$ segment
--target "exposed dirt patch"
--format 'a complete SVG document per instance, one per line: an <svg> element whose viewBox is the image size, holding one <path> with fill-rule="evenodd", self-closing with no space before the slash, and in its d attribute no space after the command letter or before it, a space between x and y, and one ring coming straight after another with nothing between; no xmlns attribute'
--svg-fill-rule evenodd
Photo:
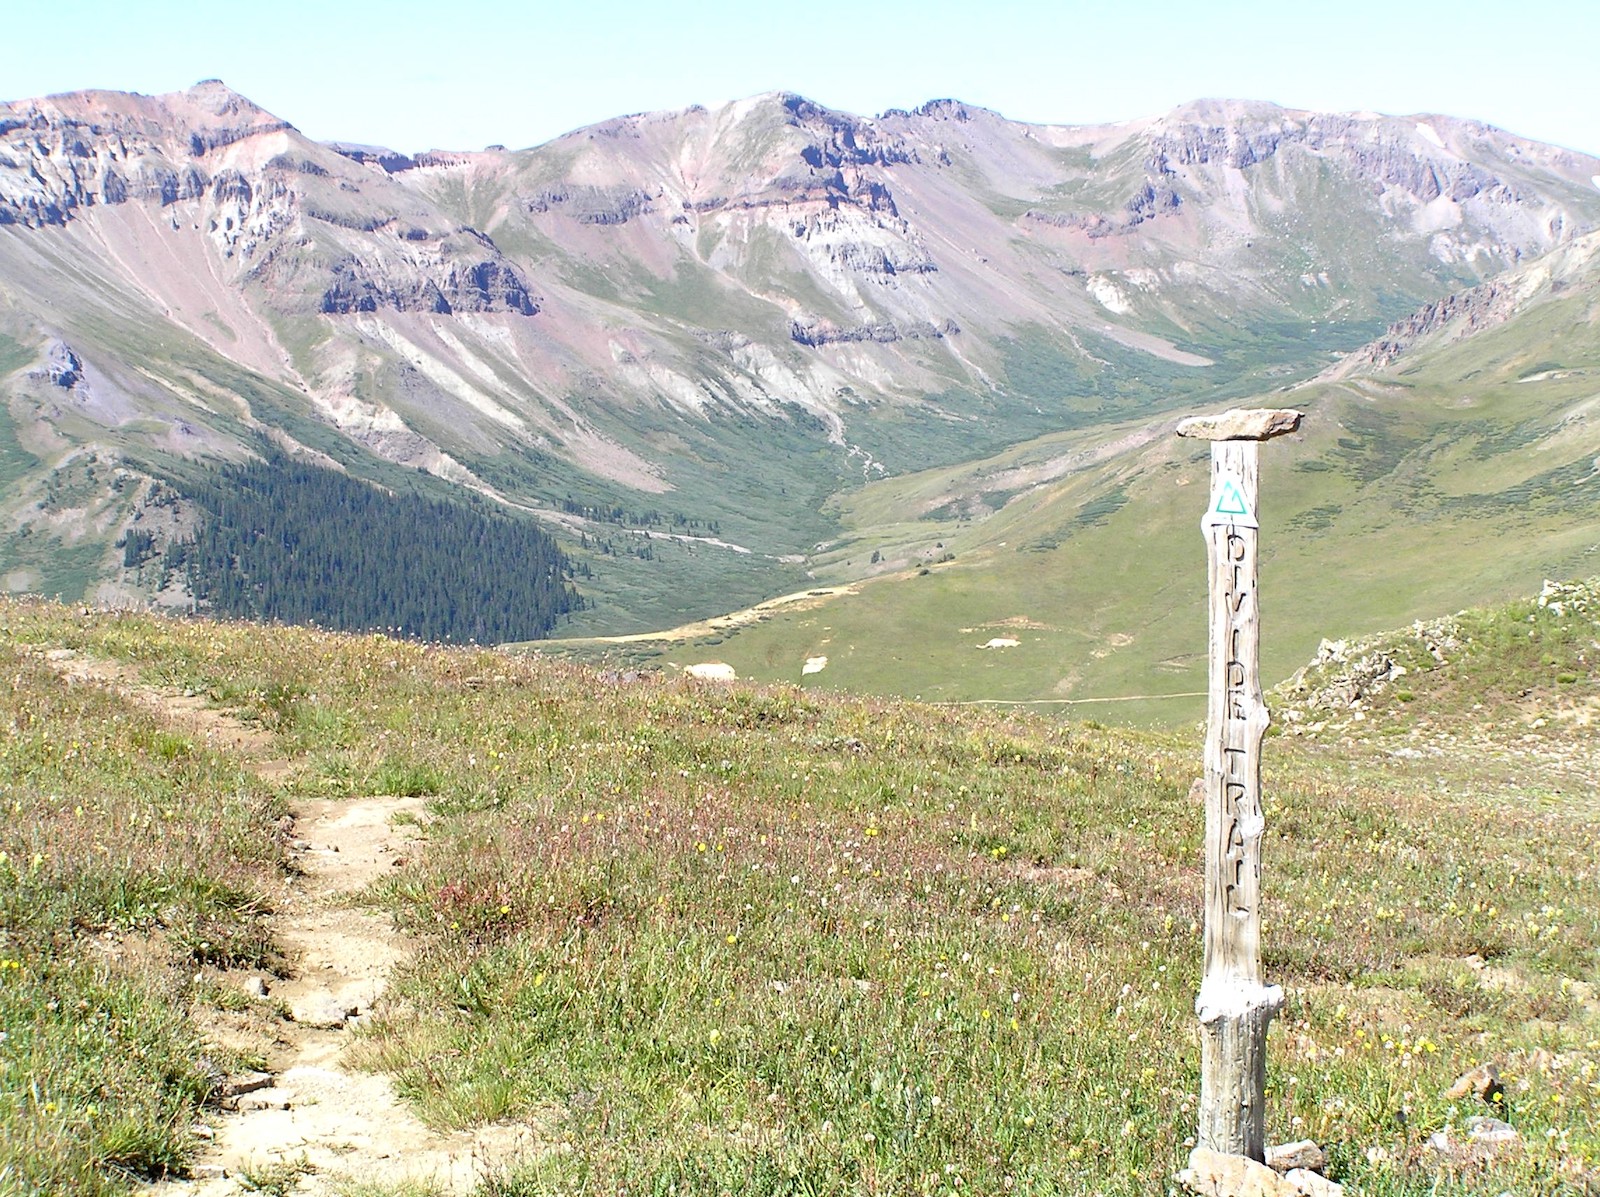
<svg viewBox="0 0 1600 1197"><path fill-rule="evenodd" d="M1022 878L1031 883L1041 885L1053 884L1076 888L1090 887L1097 885L1096 876L1092 869L1068 866L1028 866L1019 870Z"/></svg>
<svg viewBox="0 0 1600 1197"><path fill-rule="evenodd" d="M778 611L802 612L814 609L841 595L853 595L859 592L859 586L854 584L820 586L778 597L736 612L667 629L649 632L605 637L580 638L565 643L584 644L622 644L655 641L677 642L720 634L760 622Z"/></svg>

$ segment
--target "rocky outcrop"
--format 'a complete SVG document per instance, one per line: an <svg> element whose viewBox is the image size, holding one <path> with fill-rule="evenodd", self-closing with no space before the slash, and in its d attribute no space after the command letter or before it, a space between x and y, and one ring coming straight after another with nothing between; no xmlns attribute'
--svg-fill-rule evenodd
<svg viewBox="0 0 1600 1197"><path fill-rule="evenodd" d="M900 112L899 115L911 115L933 121L946 121L960 123L967 123L982 117L994 119L1001 119L995 112L950 98L942 98L928 101L908 114Z"/></svg>
<svg viewBox="0 0 1600 1197"><path fill-rule="evenodd" d="M1036 224L1083 231L1092 239L1126 234L1146 222L1162 216L1176 214L1182 209L1182 198L1166 180L1147 180L1116 214L1088 213L1061 213L1030 209L1023 213L1022 220Z"/></svg>
<svg viewBox="0 0 1600 1197"><path fill-rule="evenodd" d="M486 236L446 219L418 198L385 179L421 163L381 147L316 145L248 101L214 81L171 96L145 97L96 92L0 106L0 223L29 228L65 225L98 206L141 203L164 209L184 206L171 225L189 224L202 230L222 261L232 263L238 279L263 286L271 302L292 309L308 303L328 315L380 310L535 314L539 307L528 284ZM260 137L273 138L262 149L241 144Z"/></svg>
<svg viewBox="0 0 1600 1197"><path fill-rule="evenodd" d="M624 224L638 216L653 210L653 202L658 197L642 189L622 187L611 188L563 184L541 191L526 202L527 210L534 213L558 212L582 224L607 226Z"/></svg>
<svg viewBox="0 0 1600 1197"><path fill-rule="evenodd" d="M394 174L413 169L419 164L415 158L384 147L337 142L328 142L326 147L358 164L373 166L388 174Z"/></svg>
<svg viewBox="0 0 1600 1197"><path fill-rule="evenodd" d="M1459 203L1490 190L1508 202L1520 202L1522 198L1513 186L1482 168L1446 152L1422 151L1414 139L1397 137L1372 121L1341 114L1327 114L1310 117L1297 139L1317 153L1338 153L1345 157L1359 175L1382 186L1399 188L1425 203L1444 195Z"/></svg>
<svg viewBox="0 0 1600 1197"><path fill-rule="evenodd" d="M1266 126L1247 127L1183 123L1152 138L1152 150L1146 166L1164 174L1173 173L1175 167L1216 163L1242 169L1269 159L1277 152L1285 137L1283 128Z"/></svg>
<svg viewBox="0 0 1600 1197"><path fill-rule="evenodd" d="M841 326L828 321L810 319L793 321L790 326L790 335L793 342L810 347L818 347L829 344L870 342L879 343L892 343L904 340L943 339L960 333L959 325L949 319L936 323L929 321L901 324L890 322L869 322L857 325Z"/></svg>
<svg viewBox="0 0 1600 1197"><path fill-rule="evenodd" d="M31 372L32 376L45 380L58 387L70 390L83 380L83 364L74 351L62 341L57 340L51 343L47 351L45 363L41 369Z"/></svg>
<svg viewBox="0 0 1600 1197"><path fill-rule="evenodd" d="M1362 701L1380 692L1408 671L1387 653L1376 649L1353 648L1345 641L1324 641L1320 645L1313 665L1297 673L1285 686L1286 691L1303 696L1302 706L1309 711L1338 711L1359 706ZM1308 685L1308 675L1316 679Z"/></svg>
<svg viewBox="0 0 1600 1197"><path fill-rule="evenodd" d="M783 94L780 101L793 126L806 131L812 138L811 143L801 149L801 159L812 169L837 169L848 166L881 166L920 161L914 148L903 138L886 133L871 122L823 107L798 95Z"/></svg>
<svg viewBox="0 0 1600 1197"><path fill-rule="evenodd" d="M883 245L860 242L842 242L828 245L826 251L828 260L841 269L860 274L888 276L936 272L938 266L929 258L911 251L904 245Z"/></svg>
<svg viewBox="0 0 1600 1197"><path fill-rule="evenodd" d="M1457 204L1486 193L1503 202L1516 204L1524 199L1515 186L1487 170L1435 146L1419 146L1416 137L1402 135L1382 121L1345 114L1315 114L1300 120L1283 115L1273 119L1243 117L1227 124L1180 120L1168 124L1152 138L1146 169L1166 176L1186 167L1220 165L1242 170L1263 163L1290 148L1343 162L1353 174L1380 189L1397 189L1426 204L1444 195Z"/></svg>
<svg viewBox="0 0 1600 1197"><path fill-rule="evenodd" d="M540 309L524 281L508 263L490 260L467 264L451 264L439 275L389 271L355 258L345 258L334 265L332 281L322 294L318 310L331 316L390 309L400 311L427 311L436 313L508 311L531 317Z"/></svg>
<svg viewBox="0 0 1600 1197"><path fill-rule="evenodd" d="M98 153L57 158L47 174L32 163L27 168L27 181L19 188L0 183L0 225L13 224L29 227L65 226L80 209L139 201L165 206L204 195L209 181L205 173L191 165L179 168L152 161L125 162L119 155ZM41 157L52 157L50 148L39 146ZM8 172L7 184L17 178L20 172Z"/></svg>
<svg viewBox="0 0 1600 1197"><path fill-rule="evenodd" d="M1500 281L1491 281L1427 304L1411 315L1390 325L1382 336L1354 351L1335 368L1341 375L1361 366L1387 367L1419 341L1447 327L1453 327L1463 336L1504 322L1517 312L1521 297L1518 290Z"/></svg>
<svg viewBox="0 0 1600 1197"><path fill-rule="evenodd" d="M147 201L164 206L203 195L211 180L204 159L215 151L251 137L291 130L291 126L232 93L213 80L172 97L126 97L113 93L84 93L0 105L0 223L36 227L67 224L77 211L98 206Z"/></svg>

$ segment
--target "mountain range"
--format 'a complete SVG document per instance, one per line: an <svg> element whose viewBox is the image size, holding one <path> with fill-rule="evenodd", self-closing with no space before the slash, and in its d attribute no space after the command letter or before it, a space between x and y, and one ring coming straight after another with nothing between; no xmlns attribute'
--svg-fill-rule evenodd
<svg viewBox="0 0 1600 1197"><path fill-rule="evenodd" d="M1348 600L1359 546L1386 545L1365 600L1343 604L1353 629L1496 593L1583 555L1593 522L1595 236L1600 224L1600 160L1450 117L1298 112L1261 103L1202 101L1153 119L1090 127L1028 125L949 99L863 119L781 92L708 108L621 117L530 149L415 153L311 139L212 80L166 97L91 91L0 105L0 584L76 598L194 604L195 584L168 550L226 514L195 499L226 467L274 459L328 467L380 487L537 522L559 540L585 603L561 614L566 634L641 633L823 583L859 585L863 638L899 645L853 683L975 697L1068 697L1107 686L1134 694L1182 680L1195 627L1152 600L1191 521L1171 502L1194 465L1166 434L1179 411L1256 400L1312 412L1280 493L1300 540L1288 593L1297 603ZM924 651L928 624L973 629L1009 619L1072 631L1051 648L1084 665L1018 670L994 653ZM741 670L799 677L800 660L826 656L790 614L738 633ZM1307 626L1285 632L1284 661L1305 657ZM825 678L852 679L837 649Z"/></svg>

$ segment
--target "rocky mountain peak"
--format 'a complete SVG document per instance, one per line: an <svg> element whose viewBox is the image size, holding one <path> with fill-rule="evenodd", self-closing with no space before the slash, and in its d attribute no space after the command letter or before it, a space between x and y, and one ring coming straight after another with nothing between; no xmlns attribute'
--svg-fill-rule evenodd
<svg viewBox="0 0 1600 1197"><path fill-rule="evenodd" d="M968 122L979 119L996 120L1005 120L1000 114L989 109L969 104L953 98L941 98L927 101L913 111L912 115L929 120L942 121Z"/></svg>
<svg viewBox="0 0 1600 1197"><path fill-rule="evenodd" d="M438 211L413 193L386 186L383 174L362 169L366 156L388 174L416 163L390 151L322 147L304 138L294 127L214 79L180 92L152 96L107 92L83 92L0 105L0 224L35 228L96 219L101 211L135 203L158 211L171 233L201 233L228 273L263 288L274 307L338 314L391 308L434 312L509 311L531 316L539 307L530 287L486 237Z"/></svg>
<svg viewBox="0 0 1600 1197"><path fill-rule="evenodd" d="M220 79L213 78L204 80L179 93L194 104L218 116L243 117L263 120L283 126L287 125L248 98L230 88Z"/></svg>

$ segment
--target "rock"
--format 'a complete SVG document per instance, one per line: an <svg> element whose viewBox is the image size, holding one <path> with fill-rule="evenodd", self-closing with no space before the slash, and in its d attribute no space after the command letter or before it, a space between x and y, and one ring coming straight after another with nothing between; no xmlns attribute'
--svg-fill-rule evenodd
<svg viewBox="0 0 1600 1197"><path fill-rule="evenodd" d="M829 344L866 342L889 343L906 340L943 339L959 333L961 328L952 320L946 319L937 323L926 321L898 325L890 322L877 322L843 327L814 317L791 321L790 336L796 343L810 347L818 347ZM903 263L887 272L900 274L908 268Z"/></svg>
<svg viewBox="0 0 1600 1197"><path fill-rule="evenodd" d="M343 1027L348 1019L356 1013L356 1009L348 1006L328 994L314 995L294 1004L291 1010L291 1020L307 1027L326 1029L338 1029Z"/></svg>
<svg viewBox="0 0 1600 1197"><path fill-rule="evenodd" d="M1478 1116L1467 1120L1465 1128L1467 1135L1465 1142L1454 1139L1448 1127L1429 1137L1428 1147L1451 1160L1482 1159L1495 1154L1520 1140L1518 1132L1505 1121L1487 1116Z"/></svg>
<svg viewBox="0 0 1600 1197"><path fill-rule="evenodd" d="M72 349L62 342L56 341L50 347L47 357L44 373L51 383L61 388L70 390L83 379L83 369L81 361Z"/></svg>
<svg viewBox="0 0 1600 1197"><path fill-rule="evenodd" d="M226 1168L222 1165L213 1163L197 1164L190 1169L189 1175L192 1180L216 1180L225 1179L228 1175Z"/></svg>
<svg viewBox="0 0 1600 1197"><path fill-rule="evenodd" d="M1450 1086L1445 1095L1449 1100L1460 1100L1472 1095L1486 1102L1494 1103L1503 1099L1503 1086L1496 1064L1488 1063L1479 1066L1463 1074Z"/></svg>
<svg viewBox="0 0 1600 1197"><path fill-rule="evenodd" d="M1343 1187L1308 1167L1290 1167L1282 1176L1272 1167L1245 1157L1215 1152L1204 1148L1196 1148L1189 1157L1189 1167L1175 1178L1199 1197L1342 1197ZM1315 1143L1304 1141L1269 1150L1269 1159L1284 1158L1285 1153L1301 1158L1323 1160L1323 1153Z"/></svg>
<svg viewBox="0 0 1600 1197"><path fill-rule="evenodd" d="M1325 1152L1314 1142L1307 1139L1286 1144L1268 1147L1266 1151L1266 1164L1277 1172L1285 1174L1298 1169L1321 1172L1326 1168Z"/></svg>
<svg viewBox="0 0 1600 1197"><path fill-rule="evenodd" d="M1304 413L1288 409L1231 409L1218 415L1191 417L1180 422L1177 427L1178 436L1214 440L1264 440L1297 430Z"/></svg>
<svg viewBox="0 0 1600 1197"><path fill-rule="evenodd" d="M271 1073L253 1071L231 1075L225 1078L219 1087L220 1094L225 1097L235 1097L271 1087L276 1083Z"/></svg>
<svg viewBox="0 0 1600 1197"><path fill-rule="evenodd" d="M1497 1147L1516 1142L1520 1137L1515 1128L1502 1120L1485 1116L1479 1116L1467 1119L1466 1128L1473 1143L1488 1146Z"/></svg>
<svg viewBox="0 0 1600 1197"><path fill-rule="evenodd" d="M259 976L251 976L244 981L243 989L248 996L255 998L264 998L268 996L269 988L265 979Z"/></svg>
<svg viewBox="0 0 1600 1197"><path fill-rule="evenodd" d="M1200 1197L1292 1197L1296 1190L1280 1188L1282 1183L1278 1174L1266 1165L1245 1157L1221 1153L1197 1147L1190 1154L1188 1168L1177 1176L1178 1182Z"/></svg>
<svg viewBox="0 0 1600 1197"><path fill-rule="evenodd" d="M1323 1176L1318 1172L1305 1168L1295 1168L1284 1174L1284 1183L1290 1187L1290 1191L1300 1197L1342 1197L1343 1186Z"/></svg>
<svg viewBox="0 0 1600 1197"><path fill-rule="evenodd" d="M1468 329L1480 329L1502 323L1517 311L1519 301L1515 288L1498 281L1491 281L1447 296L1424 306L1416 312L1393 324L1377 339L1354 351L1348 360L1352 364L1359 363L1383 366L1391 364L1410 349L1419 340L1453 324Z"/></svg>
<svg viewBox="0 0 1600 1197"><path fill-rule="evenodd" d="M285 1092L273 1090L247 1094L236 1099L235 1108L242 1112L269 1110L288 1110L291 1106L291 1095Z"/></svg>

